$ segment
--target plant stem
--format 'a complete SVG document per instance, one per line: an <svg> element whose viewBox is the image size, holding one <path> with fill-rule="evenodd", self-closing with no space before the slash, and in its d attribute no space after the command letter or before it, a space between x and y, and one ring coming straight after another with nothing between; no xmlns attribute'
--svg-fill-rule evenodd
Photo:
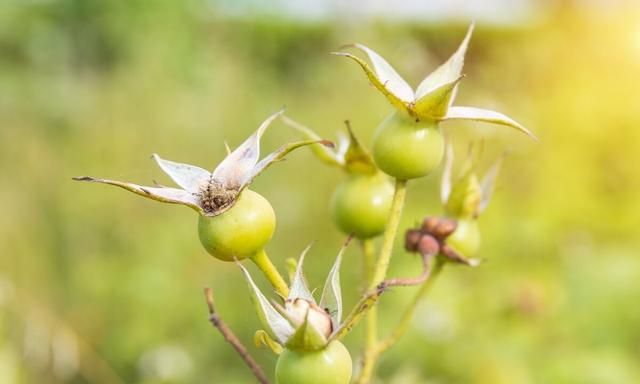
<svg viewBox="0 0 640 384"><path fill-rule="evenodd" d="M433 270L429 273L427 269L426 281L423 283L410 304L406 309L399 323L389 336L372 347L367 349L364 355L362 370L356 383L361 384L366 384L370 382L373 375L376 362L379 356L393 345L402 337L409 327L409 325L421 300L426 294L432 286L436 276L439 274L443 267L444 261L437 257Z"/></svg>
<svg viewBox="0 0 640 384"><path fill-rule="evenodd" d="M251 259L264 274L273 287L281 296L286 298L289 293L289 289L287 284L281 275L275 267L264 250L262 250L254 255Z"/></svg>
<svg viewBox="0 0 640 384"><path fill-rule="evenodd" d="M420 302L432 287L437 277L442 270L445 262L440 258L436 258L435 264L429 277L421 286L410 304L406 309L400 321L396 327L391 333L391 334L378 344L377 350L377 354L383 353L398 341L404 334L407 330L411 321Z"/></svg>
<svg viewBox="0 0 640 384"><path fill-rule="evenodd" d="M363 371L366 369L372 368L371 359L377 344L377 307L373 306L366 315L366 330L365 349L363 354L362 367ZM372 239L367 239L362 241L362 245L365 264L365 276L367 285L371 284L375 270L375 248Z"/></svg>
<svg viewBox="0 0 640 384"><path fill-rule="evenodd" d="M378 259L368 282L368 289L352 311L347 317L341 326L332 337L332 339L339 339L351 331L351 330L360 320L367 311L373 311L379 297L385 289L378 286L384 281L389 264L403 209L406 192L406 180L400 180L396 179L395 188L389 219L383 235L383 242ZM377 342L377 318L373 317L375 323L368 323L367 332L367 347L365 350L363 360L363 369L370 370L369 377L373 369L371 356L375 356L375 349Z"/></svg>
<svg viewBox="0 0 640 384"><path fill-rule="evenodd" d="M375 289L376 286L385 279L387 270L389 265L394 243L403 209L406 192L406 180L401 180L397 179L395 185L395 190L392 203L389 220L386 227L383 237L383 242L372 279L369 283L369 290Z"/></svg>
<svg viewBox="0 0 640 384"><path fill-rule="evenodd" d="M257 362L250 356L246 348L235 335L218 314L215 310L212 292L210 288L205 288L204 291L206 301L209 313L209 319L212 325L217 328L224 338L238 353L257 379L260 384L270 384L264 372Z"/></svg>

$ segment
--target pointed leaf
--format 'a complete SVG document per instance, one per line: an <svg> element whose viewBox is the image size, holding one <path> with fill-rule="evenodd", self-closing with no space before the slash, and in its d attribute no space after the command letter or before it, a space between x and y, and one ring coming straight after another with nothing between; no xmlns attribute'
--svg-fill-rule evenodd
<svg viewBox="0 0 640 384"><path fill-rule="evenodd" d="M284 112L284 110L280 110L267 118L260 126L254 134L247 139L218 165L213 173L213 178L224 184L228 188L240 189L244 182L251 174L258 161L260 153L260 140L265 131L274 120Z"/></svg>
<svg viewBox="0 0 640 384"><path fill-rule="evenodd" d="M409 113L407 106L407 102L403 101L400 96L396 95L392 90L388 88L386 84L379 79L377 75L372 71L368 64L358 57L348 53L344 52L334 52L331 54L347 57L355 61L364 71L370 81L374 87L378 89L391 103L394 106L399 110L404 112ZM413 97L409 100L413 101Z"/></svg>
<svg viewBox="0 0 640 384"><path fill-rule="evenodd" d="M348 173L357 173L372 174L376 173L378 169L371 155L365 148L361 146L352 129L349 123L347 121L347 128L349 136L348 146L344 155L344 166Z"/></svg>
<svg viewBox="0 0 640 384"><path fill-rule="evenodd" d="M473 22L469 27L466 36L459 47L454 54L450 57L448 61L443 64L423 80L416 90L416 99L420 99L442 85L453 81L461 76L462 70L464 63L464 59L468 45L470 39L474 28ZM455 90L453 90L451 99L455 98Z"/></svg>
<svg viewBox="0 0 640 384"><path fill-rule="evenodd" d="M85 176L81 177L74 177L73 180L101 183L116 186L127 190L147 198L166 203L185 205L195 210L201 214L205 214L204 213L200 205L199 198L193 194L184 190L175 188L155 187L140 186L136 184L112 180Z"/></svg>
<svg viewBox="0 0 640 384"><path fill-rule="evenodd" d="M239 263L237 263L244 274L247 280L250 289L251 297L260 321L270 334L272 336L276 338L280 343L284 343L295 331L287 319L282 316L279 311L274 308L266 297L262 293L253 281L248 271Z"/></svg>
<svg viewBox="0 0 640 384"><path fill-rule="evenodd" d="M488 205L492 195L494 188L496 179L500 169L502 161L502 157L500 157L492 166L484 177L481 182L481 198L480 203L477 214L481 213L485 210Z"/></svg>
<svg viewBox="0 0 640 384"><path fill-rule="evenodd" d="M321 144L314 144L310 147L317 158L326 163L333 165L341 166L341 165L337 158L336 153L331 148ZM309 128L295 121L288 117L283 115L281 118L284 123L300 132L308 140L312 140L320 142L322 138Z"/></svg>
<svg viewBox="0 0 640 384"><path fill-rule="evenodd" d="M343 308L340 281L340 269L342 257L349 243L348 240L339 252L325 283L320 301L320 307L326 310L330 313L332 319L333 331L337 330L340 324L342 317L342 312Z"/></svg>
<svg viewBox="0 0 640 384"><path fill-rule="evenodd" d="M211 176L210 172L199 167L187 164L174 162L160 158L157 154L153 154L152 157L158 164L163 171L183 189L192 193L199 193L203 187L209 182Z"/></svg>
<svg viewBox="0 0 640 384"><path fill-rule="evenodd" d="M295 331L295 332L286 342L286 347L292 350L307 351L319 350L325 347L327 343L327 339L323 333L314 327L312 323L309 320L309 312L307 312L303 322Z"/></svg>
<svg viewBox="0 0 640 384"><path fill-rule="evenodd" d="M300 298L308 301L315 304L315 301L311 293L308 288L304 278L303 269L304 259L307 253L312 245L311 244L305 248L301 254L299 259L294 277L291 283L290 291L287 300L294 300Z"/></svg>
<svg viewBox="0 0 640 384"><path fill-rule="evenodd" d="M368 56L373 65L376 74L381 83L384 84L387 89L401 100L405 102L410 102L414 101L414 92L412 88L383 57L371 49L361 44L355 44L352 46L365 52Z"/></svg>
<svg viewBox="0 0 640 384"><path fill-rule="evenodd" d="M420 119L424 119L439 120L446 116L452 100L457 84L462 80L463 76L460 76L452 81L441 85L419 99L412 107L414 114Z"/></svg>
<svg viewBox="0 0 640 384"><path fill-rule="evenodd" d="M498 112L474 107L451 106L443 120L471 120L502 125L514 128L524 133L538 142L538 138L531 132L523 126L505 115Z"/></svg>
<svg viewBox="0 0 640 384"><path fill-rule="evenodd" d="M445 150L444 164L441 183L441 202L444 206L446 204L449 198L451 192L452 174L453 163L454 155L453 147L450 141L448 141Z"/></svg>
<svg viewBox="0 0 640 384"><path fill-rule="evenodd" d="M283 159L289 153L298 148L309 145L320 144L329 147L333 147L334 144L330 141L326 140L307 140L305 141L295 142L283 145L277 150L260 161L248 175L242 181L240 188L241 191L248 186L253 180L256 177L272 164Z"/></svg>
<svg viewBox="0 0 640 384"><path fill-rule="evenodd" d="M268 347L272 352L278 355L282 353L284 349L281 344L271 338L267 332L263 330L257 330L254 335L254 345L259 348L264 345Z"/></svg>

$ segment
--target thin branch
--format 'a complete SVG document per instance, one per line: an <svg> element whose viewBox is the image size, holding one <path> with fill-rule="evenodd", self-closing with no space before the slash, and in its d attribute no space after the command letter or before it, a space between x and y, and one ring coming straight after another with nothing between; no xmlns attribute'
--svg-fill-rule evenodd
<svg viewBox="0 0 640 384"><path fill-rule="evenodd" d="M368 344L363 356L361 373L356 383L361 384L369 383L373 375L376 361L381 353L397 340L403 333L403 329L396 329L391 336L382 341ZM388 279L378 285L378 292L383 292L390 287L397 286L412 286L422 284L424 288L429 282L432 270L430 266L430 262L437 252L436 248L434 253L422 253L423 271L418 277L402 278L394 278ZM408 309L398 328L406 327L413 314L413 309ZM412 307L416 306L418 301L422 294L418 293ZM434 272L438 272L440 263L437 262ZM421 288L420 292L425 289ZM404 324L405 320L407 324Z"/></svg>
<svg viewBox="0 0 640 384"><path fill-rule="evenodd" d="M443 260L436 260L434 267L430 269L427 278L422 286L415 296L412 302L402 317L398 325L390 335L378 344L377 353L379 355L388 349L398 341L404 334L407 330L412 319L419 304L434 283L435 279L440 273L444 265Z"/></svg>
<svg viewBox="0 0 640 384"><path fill-rule="evenodd" d="M212 291L210 288L205 288L204 291L209 313L209 320L214 327L217 328L224 338L238 353L255 376L260 384L270 384L264 372L260 366L249 354L246 348L216 312L215 310Z"/></svg>

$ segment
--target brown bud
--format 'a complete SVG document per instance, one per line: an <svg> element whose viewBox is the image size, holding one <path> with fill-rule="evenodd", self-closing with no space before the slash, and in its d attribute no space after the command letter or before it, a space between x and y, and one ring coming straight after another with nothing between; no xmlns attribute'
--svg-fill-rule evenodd
<svg viewBox="0 0 640 384"><path fill-rule="evenodd" d="M406 231L405 238L405 249L410 252L417 252L418 250L418 245L420 240L422 236L422 232L420 230L414 229L410 229Z"/></svg>
<svg viewBox="0 0 640 384"><path fill-rule="evenodd" d="M418 246L418 251L423 255L435 255L439 253L440 249L439 243L433 236L424 234L420 239Z"/></svg>
<svg viewBox="0 0 640 384"><path fill-rule="evenodd" d="M444 239L453 233L457 227L457 221L453 219L442 218L438 223L432 232L433 235L440 239Z"/></svg>
<svg viewBox="0 0 640 384"><path fill-rule="evenodd" d="M418 252L418 244L422 236L422 232L418 229L407 229L404 238L404 249L410 252Z"/></svg>
<svg viewBox="0 0 640 384"><path fill-rule="evenodd" d="M438 224L439 220L437 217L426 217L423 222L422 226L422 230L426 233L431 233L435 229Z"/></svg>

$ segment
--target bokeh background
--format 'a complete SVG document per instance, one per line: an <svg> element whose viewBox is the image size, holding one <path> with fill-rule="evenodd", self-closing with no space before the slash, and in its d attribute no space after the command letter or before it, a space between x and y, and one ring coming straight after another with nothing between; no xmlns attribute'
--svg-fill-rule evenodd
<svg viewBox="0 0 640 384"><path fill-rule="evenodd" d="M477 269L448 268L422 305L407 336L384 356L379 367L379 383L640 383L640 180L638 166L640 147L640 7L633 1L564 1L344 2L182 1L6 0L0 4L0 383L248 383L254 378L208 322L201 288L212 287L220 313L248 345L259 326L238 268L210 258L198 243L195 214L187 208L155 203L114 188L72 182L70 177L85 174L142 182L169 182L149 157L151 153L212 169L224 156L224 139L237 146L267 116L285 104L289 115L332 139L346 117L367 144L376 126L392 109L352 62L327 54L344 43L361 42L381 52L413 85L455 50L471 18L478 22L469 50L457 104L487 107L507 113L537 133L539 145L508 129L479 124L450 123L444 128L461 155L469 142L485 140L485 166L505 150L509 151L492 203L481 219L484 264ZM270 200L278 215L278 229L267 251L282 269L285 258L294 257L311 241L317 241L306 262L310 285L320 286L344 238L331 224L326 207L333 188L345 175L318 162L305 149L260 176L253 187ZM404 229L428 214L439 214L439 173L410 184ZM347 307L354 303L361 289L362 259L357 245L348 250L342 275ZM412 289L396 289L380 302L383 333L394 324L402 307L412 296ZM390 274L415 274L420 262L402 251L399 240ZM264 148L273 149L297 135L279 122L266 135ZM360 327L345 340L356 359L363 335ZM250 347L257 359L272 373L275 355Z"/></svg>

